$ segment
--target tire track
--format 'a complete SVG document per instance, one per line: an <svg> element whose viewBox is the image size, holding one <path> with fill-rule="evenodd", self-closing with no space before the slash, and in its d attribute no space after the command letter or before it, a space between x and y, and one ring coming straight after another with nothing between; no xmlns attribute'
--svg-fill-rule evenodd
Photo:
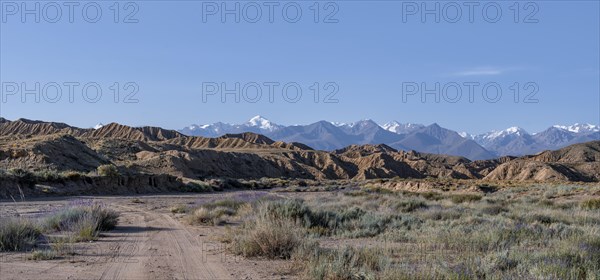
<svg viewBox="0 0 600 280"><path fill-rule="evenodd" d="M112 234L126 233L123 240L119 241L117 256L102 273L100 279L144 279L153 278L158 279L171 278L195 280L206 279L232 279L220 260L218 256L205 254L203 244L208 241L206 237L197 237L178 221L166 214L157 213L124 205L114 205L118 208L123 209L122 217L130 220L131 224L123 227L130 229L119 232L119 226ZM135 261L134 263L126 261L131 255ZM119 246L123 243L130 243L134 246ZM148 222L153 226L148 228ZM153 249L156 254L151 254Z"/></svg>

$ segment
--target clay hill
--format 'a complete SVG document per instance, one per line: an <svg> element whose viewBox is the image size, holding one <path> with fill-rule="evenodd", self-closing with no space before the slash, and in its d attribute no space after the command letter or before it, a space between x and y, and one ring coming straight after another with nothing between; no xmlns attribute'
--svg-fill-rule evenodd
<svg viewBox="0 0 600 280"><path fill-rule="evenodd" d="M30 170L54 169L60 171L70 170L86 172L95 171L99 165L113 164L119 167L120 171L141 174L167 174L179 177L195 179L218 178L235 178L254 179L266 177L273 178L338 179L409 178L442 178L498 180L577 181L600 182L600 141L596 141L573 145L556 151L546 151L535 155L520 157L505 157L489 160L471 161L463 157L422 153L414 151L400 151L386 145L353 145L330 152L315 150L304 144L274 141L262 135L253 133L227 134L217 138L186 136L176 131L153 127L133 127L112 123L97 129L82 129L65 124L22 119L11 121L0 118L0 169L18 168Z"/></svg>

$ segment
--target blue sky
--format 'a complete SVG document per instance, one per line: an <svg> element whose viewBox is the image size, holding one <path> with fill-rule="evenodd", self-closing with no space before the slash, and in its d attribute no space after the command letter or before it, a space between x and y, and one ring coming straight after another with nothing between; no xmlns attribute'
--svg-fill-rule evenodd
<svg viewBox="0 0 600 280"><path fill-rule="evenodd" d="M222 23L220 14L209 15L209 8L224 2L178 1L142 1L126 8L126 2L111 8L114 2L97 2L102 14L97 23L88 23L95 15L83 18L81 8L86 2L74 8L73 23L69 22L67 8L63 6L57 23L51 23L55 6L46 7L37 24L33 15L25 15L25 24L21 19L21 11L2 1L0 78L3 84L0 116L10 119L25 118L59 121L82 127L113 121L131 125L152 125L178 129L193 123L210 123L218 121L239 123L259 114L281 124L305 124L321 120L344 122L370 118L382 124L390 120L429 124L434 122L451 129L476 133L516 126L535 132L554 124L600 123L600 43L599 1L542 1L526 7L523 1L516 8L512 2L496 2L503 13L494 24L494 6L484 18L482 8L486 1L474 8L473 22L469 22L468 9L463 2L457 2L463 15L453 24L455 6L443 6L450 2L426 2L427 8L440 3L440 23L435 22L434 15L408 14L411 5L425 2L375 1L332 2L332 7L320 1L318 23L314 22L314 1L296 2L303 12L295 24L293 7L288 7L288 19L282 16L283 1L274 10L273 24L269 22L267 6L262 2L240 2L240 11L249 3L256 3L263 12L257 23L251 23L255 6L246 6L247 18L241 15L239 24L229 14ZM262 89L262 97L254 104L243 99L237 104L233 95L226 95L226 102L221 101L220 92L210 96L203 85L215 83L231 89L239 82L241 98L245 87L248 99L255 97L256 84ZM36 104L34 92L21 101L23 83L44 98L44 86L49 100L56 94L53 85L60 85L62 96L53 104L42 98ZM95 104L82 98L82 86L93 81L102 89L102 95ZM282 85L293 83L302 89L302 96L294 103L284 100ZM495 104L483 97L483 85L494 85L487 88L487 99L495 98L495 86L503 91ZM71 104L65 82L78 83ZM265 83L279 83L270 103ZM474 89L471 103L466 83L480 83ZM421 101L423 86L435 92ZM114 83L119 83L119 103L114 101ZM127 103L123 102L126 95L136 88L138 92ZM322 22L336 8L333 24ZM138 7L132 18L138 23L124 23L126 17ZM319 103L314 100L314 83L319 85ZM408 84L418 86L419 92L408 92ZM325 104L326 95L336 89L337 93ZM292 86L287 92L289 100L296 96ZM462 92L461 98L455 98L457 84ZM38 2L42 13L47 2ZM87 94L93 99L95 92L93 87ZM518 103L515 99L515 88L519 88ZM435 94L440 95L440 103L435 103ZM116 24L114 10L120 11ZM35 82L40 84L39 92L35 90ZM19 92L9 86L19 85ZM237 2L227 1L230 8ZM30 9L37 2L29 1ZM520 12L515 22L515 10Z"/></svg>

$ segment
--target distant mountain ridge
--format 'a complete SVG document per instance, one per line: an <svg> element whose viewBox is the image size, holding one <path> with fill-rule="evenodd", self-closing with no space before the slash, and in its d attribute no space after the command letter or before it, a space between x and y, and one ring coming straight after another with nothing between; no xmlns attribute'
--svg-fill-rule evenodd
<svg viewBox="0 0 600 280"><path fill-rule="evenodd" d="M286 126L274 123L261 116L255 116L245 123L236 125L218 122L213 124L195 125L179 130L183 134L192 136L215 137L230 133L252 132L262 134L274 140L290 142L299 142L316 149L331 151L344 148L350 145L385 144L395 149L408 151L413 150L421 152L462 156L472 160L487 159L503 156L519 156L527 154L533 154L552 149L558 149L569 145L591 141L600 140L599 126L589 124L555 125L539 133L531 134L519 127L512 127L504 130L475 135L463 132L459 133L442 127L435 123L428 126L422 124L404 123L393 121L380 125L371 120L363 120L352 123L344 123L321 121L306 125L298 125Z"/></svg>
<svg viewBox="0 0 600 280"><path fill-rule="evenodd" d="M228 134L214 138L187 136L176 131L155 127L133 127L116 123L110 123L99 128L80 128L61 123L34 121L23 119L12 121L0 119L0 171L16 169L94 172L101 165L114 163L123 174L167 174L182 178L200 179L213 178L242 178L249 179L272 178L338 179L413 178L431 178L534 181L573 181L600 182L600 140L572 145L562 149L520 157L504 157L487 160L472 161L464 157L413 151L401 151L389 145L381 144L350 145L330 152L313 149L301 143L276 141L266 136L251 132ZM407 134L397 134L401 139L396 145L424 145L421 149L431 149L437 152L443 149L464 153L486 152L479 146L470 146L473 140L463 138L457 133L433 124ZM377 126L374 122L365 120L342 129L326 121L307 126L281 127L273 131L278 133L290 130L304 137L319 139L327 132L329 139L336 139L338 133L352 136L358 141L371 141L394 134ZM265 129L274 128L262 122L256 122Z"/></svg>
<svg viewBox="0 0 600 280"><path fill-rule="evenodd" d="M538 153L547 150L553 150L562 148L570 145L592 141L600 140L600 127L596 125L586 124L575 124L569 126L559 125L555 125L541 132L531 134L519 127L513 127L500 131L493 131L478 135L466 135L466 137L475 140L477 143L500 156L508 155L517 156Z"/></svg>

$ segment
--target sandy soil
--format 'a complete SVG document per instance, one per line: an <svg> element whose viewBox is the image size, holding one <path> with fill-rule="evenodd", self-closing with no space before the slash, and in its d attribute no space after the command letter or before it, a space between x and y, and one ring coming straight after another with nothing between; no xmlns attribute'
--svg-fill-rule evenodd
<svg viewBox="0 0 600 280"><path fill-rule="evenodd" d="M230 193L187 195L156 195L136 197L73 197L21 202L0 202L0 216L38 216L78 199L91 199L105 203L121 213L118 226L115 230L105 233L95 242L73 244L74 255L53 260L43 261L26 260L30 253L0 253L0 279L12 279L287 279L294 278L287 274L286 263L263 260L250 260L229 254L224 245L217 240L226 231L226 227L210 227L190 226L179 220L178 216L169 212L169 207L178 204L192 204L220 198L231 195L244 195L244 192ZM257 192L253 192L250 196L256 196ZM140 201L134 202L137 197Z"/></svg>

